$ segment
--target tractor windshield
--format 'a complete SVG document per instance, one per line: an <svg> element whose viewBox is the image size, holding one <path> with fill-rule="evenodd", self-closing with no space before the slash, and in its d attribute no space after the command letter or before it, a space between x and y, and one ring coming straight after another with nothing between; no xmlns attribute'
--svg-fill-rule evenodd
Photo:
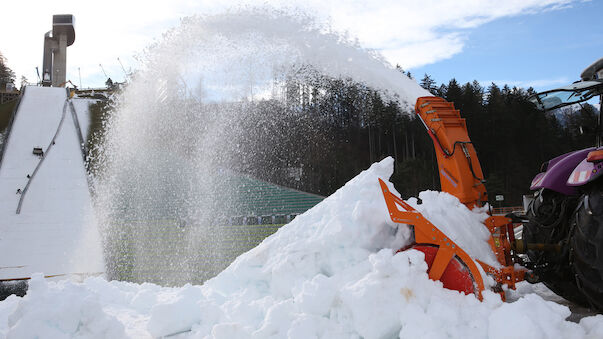
<svg viewBox="0 0 603 339"><path fill-rule="evenodd" d="M550 110L586 101L597 95L603 94L603 80L593 80L589 81L583 81L577 82L568 86L539 93L531 96L529 100L535 104L540 110Z"/></svg>

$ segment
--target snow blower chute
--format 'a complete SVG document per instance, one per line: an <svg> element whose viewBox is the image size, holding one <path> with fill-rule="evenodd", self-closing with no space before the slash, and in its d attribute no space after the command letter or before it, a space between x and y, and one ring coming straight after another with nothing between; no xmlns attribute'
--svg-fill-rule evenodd
<svg viewBox="0 0 603 339"><path fill-rule="evenodd" d="M393 222L411 225L414 232L414 243L408 247L400 250L415 249L424 253L429 276L433 280L440 280L445 288L460 291L466 294L475 293L481 300L483 291L486 287L484 274L492 276L497 283L492 289L504 296L502 285L514 289L517 282L533 277L531 273L524 269L516 269L514 265L516 254L511 247L515 242L513 220L504 216L490 215L484 222L491 234L489 244L499 263L500 267L494 267L471 257L453 241L420 213L403 200L391 192L383 181L379 180L390 216ZM423 123L435 146L442 190L455 196L470 209L483 206L488 200L481 167L475 150L469 138L465 121L451 103L439 97L419 97L415 109L417 116Z"/></svg>

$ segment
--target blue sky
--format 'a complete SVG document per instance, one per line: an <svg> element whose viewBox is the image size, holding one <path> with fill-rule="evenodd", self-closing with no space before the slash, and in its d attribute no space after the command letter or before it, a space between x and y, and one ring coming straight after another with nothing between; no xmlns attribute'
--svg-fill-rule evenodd
<svg viewBox="0 0 603 339"><path fill-rule="evenodd" d="M567 8L498 19L468 31L463 51L449 58L432 64L409 69L415 78L421 79L425 73L431 75L438 83L447 82L454 77L461 83L476 80L486 86L493 81L499 84L506 83L519 86L533 86L537 91L553 88L578 80L579 75L584 68L603 56L603 27L602 23L603 1L578 2Z"/></svg>

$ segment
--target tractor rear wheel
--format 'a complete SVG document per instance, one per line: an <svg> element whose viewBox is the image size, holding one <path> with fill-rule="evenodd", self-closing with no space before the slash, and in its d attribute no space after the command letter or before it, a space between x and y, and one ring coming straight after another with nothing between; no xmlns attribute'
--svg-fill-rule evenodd
<svg viewBox="0 0 603 339"><path fill-rule="evenodd" d="M601 189L595 188L586 193L582 198L573 219L574 235L571 241L571 247L570 258L572 266L578 286L587 299L589 304L600 311L603 310L603 193Z"/></svg>
<svg viewBox="0 0 603 339"><path fill-rule="evenodd" d="M475 294L476 289L473 278L469 270L458 257L454 256L450 261L439 280L443 283L443 287L449 289L458 291L467 294ZM429 245L424 245L416 244L410 248L423 252L425 255L425 261L428 267L428 274L431 269L435 258L438 251L438 247Z"/></svg>
<svg viewBox="0 0 603 339"><path fill-rule="evenodd" d="M543 189L529 206L527 215L529 222L524 225L522 237L525 242L551 244L563 243L568 238L570 230L568 216L575 206L575 198L566 197L556 192ZM578 287L569 263L569 255L568 246L564 245L561 253L528 250L527 254L534 272L546 286L556 294L570 301L584 306L588 305L587 300Z"/></svg>

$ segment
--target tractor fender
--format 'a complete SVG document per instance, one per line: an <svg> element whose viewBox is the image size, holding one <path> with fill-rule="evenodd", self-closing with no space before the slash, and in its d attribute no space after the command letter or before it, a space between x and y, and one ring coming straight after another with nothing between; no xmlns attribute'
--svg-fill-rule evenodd
<svg viewBox="0 0 603 339"><path fill-rule="evenodd" d="M586 148L588 149L579 150L564 154L549 161L546 171L538 174L532 181L530 188L532 190L537 190L543 188L549 189L565 195L578 195L579 193L575 186L580 186L580 184L571 185L567 182L572 173L582 162L586 160L588 153L594 150L596 148Z"/></svg>
<svg viewBox="0 0 603 339"><path fill-rule="evenodd" d="M603 162L590 162L585 158L573 171L570 175L567 181L567 185L574 187L582 186L586 184L594 181L598 179L603 173Z"/></svg>

